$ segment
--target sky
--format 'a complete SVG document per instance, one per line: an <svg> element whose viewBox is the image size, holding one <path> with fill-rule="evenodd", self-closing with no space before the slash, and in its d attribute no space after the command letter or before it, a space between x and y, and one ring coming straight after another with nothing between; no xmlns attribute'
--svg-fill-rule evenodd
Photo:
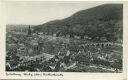
<svg viewBox="0 0 128 80"><path fill-rule="evenodd" d="M68 17L77 12L81 10L83 10L97 6L102 4L106 4L103 2L73 2L75 1L71 2L67 1L69 2L8 2L5 4L6 12L6 23L9 24L22 24L37 25L45 23L49 21L50 21L58 19L63 19Z"/></svg>

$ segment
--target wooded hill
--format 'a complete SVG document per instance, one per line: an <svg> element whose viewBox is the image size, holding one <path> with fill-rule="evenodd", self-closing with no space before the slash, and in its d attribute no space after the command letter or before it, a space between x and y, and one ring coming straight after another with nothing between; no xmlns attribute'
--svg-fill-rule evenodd
<svg viewBox="0 0 128 80"><path fill-rule="evenodd" d="M82 10L76 13L71 16L61 20L56 20L48 22L47 23L36 26L33 27L35 32L42 32L46 34L51 35L56 34L58 36L63 36L70 35L71 39L72 38L77 35L78 36L80 36L82 40L85 36L91 37L91 40L94 41L98 41L103 37L105 37L107 40L112 42L122 40L123 30L123 4L105 4L103 5L102 5L91 8L84 10Z"/></svg>

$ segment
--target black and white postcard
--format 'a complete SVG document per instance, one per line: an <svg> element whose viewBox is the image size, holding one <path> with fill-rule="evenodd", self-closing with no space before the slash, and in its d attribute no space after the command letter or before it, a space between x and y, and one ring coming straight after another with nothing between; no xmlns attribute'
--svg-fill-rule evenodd
<svg viewBox="0 0 128 80"><path fill-rule="evenodd" d="M121 2L85 1L5 1L1 2L3 14L3 22L1 27L1 31L0 33L2 37L1 40L1 51L0 56L2 64L0 64L1 68L1 72L0 77L3 79L48 79L52 80L56 79L65 80L101 80L126 80L126 54L125 47L126 47L124 31L126 31L126 26L125 22L127 22L124 17L126 13L125 13L125 2Z"/></svg>

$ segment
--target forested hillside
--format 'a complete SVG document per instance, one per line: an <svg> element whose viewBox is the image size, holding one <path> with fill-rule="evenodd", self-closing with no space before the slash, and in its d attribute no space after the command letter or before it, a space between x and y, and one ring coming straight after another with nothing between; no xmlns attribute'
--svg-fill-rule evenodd
<svg viewBox="0 0 128 80"><path fill-rule="evenodd" d="M101 39L99 38L106 37L107 39L107 40L112 42L115 41L122 40L122 35L123 23L122 19L123 21L123 5L121 4L104 4L106 5L101 5L96 7L84 10L78 12L69 17L62 20L56 20L48 22L44 24L39 25L34 27L34 31L39 32L43 32L49 35L56 34L58 35L56 36L64 36L69 35L73 38L76 35L81 37L82 39L85 36L92 37L90 38L94 41L98 41Z"/></svg>

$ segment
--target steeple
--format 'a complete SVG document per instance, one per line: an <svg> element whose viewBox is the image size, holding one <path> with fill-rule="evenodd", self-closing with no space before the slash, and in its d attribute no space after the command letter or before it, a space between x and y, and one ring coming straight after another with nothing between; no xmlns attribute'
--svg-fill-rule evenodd
<svg viewBox="0 0 128 80"><path fill-rule="evenodd" d="M31 35L31 31L30 24L28 30L28 35Z"/></svg>

